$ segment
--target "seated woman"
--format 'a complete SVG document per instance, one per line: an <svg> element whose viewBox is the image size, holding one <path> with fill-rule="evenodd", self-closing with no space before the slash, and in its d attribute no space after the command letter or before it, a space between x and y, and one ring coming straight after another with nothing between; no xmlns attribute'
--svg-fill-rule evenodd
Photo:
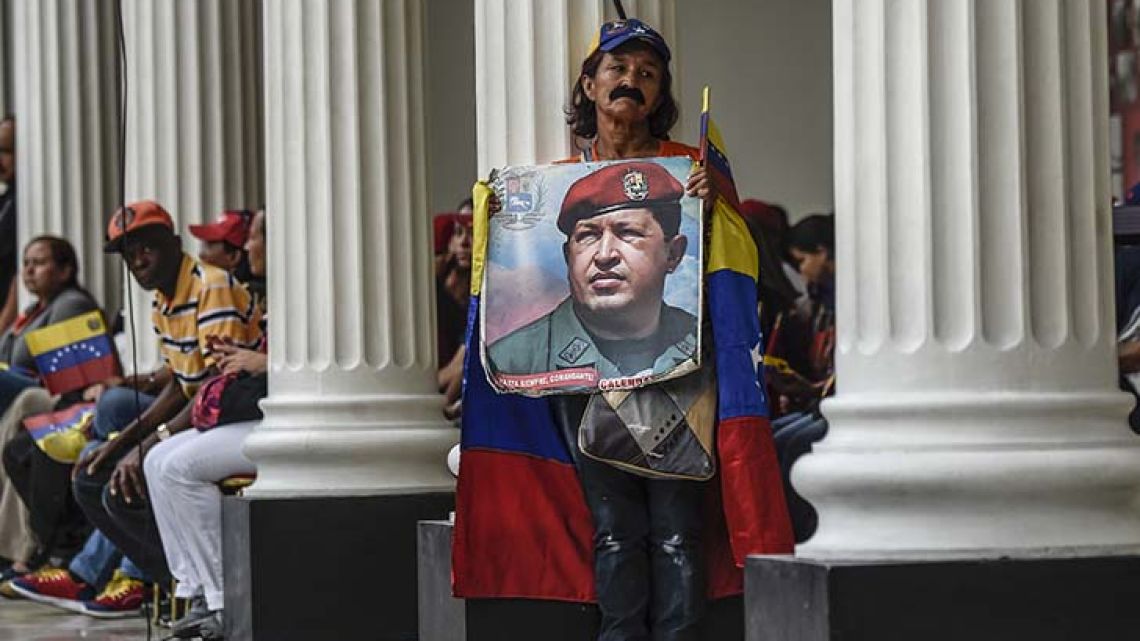
<svg viewBox="0 0 1140 641"><path fill-rule="evenodd" d="M80 269L75 250L67 240L51 236L40 236L29 242L24 252L21 276L26 288L36 299L0 338L0 361L8 366L0 375L0 445L6 445L16 437L28 435L22 428L22 421L26 416L50 410L57 400L40 387L36 364L24 338L30 332L98 309L97 302L77 283ZM44 544L52 545L43 538L53 538L54 525L61 520L68 520L62 513L67 511L69 506L66 500L51 502L61 513L42 514L42 519L29 521L29 514L8 476L0 469L0 554L13 562L12 568L2 578L27 571L37 546L32 534ZM40 521L51 521L53 528L39 527Z"/></svg>
<svg viewBox="0 0 1140 641"><path fill-rule="evenodd" d="M176 624L175 632L182 635L197 627L201 632L220 630L223 604L223 581L221 529L222 495L217 483L229 477L254 474L257 468L242 453L243 442L259 421L247 420L230 421L258 412L256 404L266 391L267 355L264 342L260 350L255 351L224 344L216 344L215 349L223 354L219 364L224 375L199 390L192 415L192 426L168 425L170 437L157 443L145 456L143 466L152 507L169 568L179 583L176 596L192 599L190 613ZM259 277L265 274L265 213L260 211L256 215L247 245L252 272Z"/></svg>
<svg viewBox="0 0 1140 641"><path fill-rule="evenodd" d="M826 434L828 424L819 411L820 402L834 391L835 299L834 215L811 215L792 226L785 239L788 257L794 263L807 285L809 301L802 313L788 315L773 332L771 353L789 364L785 369L769 369L766 373L779 416L773 423L774 437L784 478L789 509L797 541L806 540L815 531L817 520L815 510L790 486L790 470L795 461L812 449L812 445Z"/></svg>
<svg viewBox="0 0 1140 641"><path fill-rule="evenodd" d="M26 344L25 336L30 332L100 308L93 297L78 285L79 266L75 250L67 240L51 236L40 236L30 241L24 251L21 275L26 289L35 297L35 301L19 315L14 323L0 338L0 413L4 412L22 390L39 384L39 374L34 357Z"/></svg>

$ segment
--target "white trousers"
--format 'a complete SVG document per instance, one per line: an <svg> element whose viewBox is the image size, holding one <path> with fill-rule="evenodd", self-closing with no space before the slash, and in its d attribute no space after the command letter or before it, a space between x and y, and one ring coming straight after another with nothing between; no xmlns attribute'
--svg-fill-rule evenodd
<svg viewBox="0 0 1140 641"><path fill-rule="evenodd" d="M230 476L255 473L256 467L242 453L242 443L259 421L251 421L217 427L207 431L185 430L154 446L144 458L144 470L152 506L170 570L179 583L176 596L187 598L203 594L210 610L222 610L224 603L222 552L222 494L215 483Z"/></svg>

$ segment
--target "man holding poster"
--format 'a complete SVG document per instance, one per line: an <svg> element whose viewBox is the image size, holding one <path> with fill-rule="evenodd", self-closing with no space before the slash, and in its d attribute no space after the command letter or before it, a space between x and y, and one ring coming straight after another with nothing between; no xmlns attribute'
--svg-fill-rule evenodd
<svg viewBox="0 0 1140 641"><path fill-rule="evenodd" d="M640 20L623 18L603 25L574 87L566 121L581 144L581 155L563 162L630 161L589 168L568 188L557 210L557 229L565 239L562 251L570 293L523 325L479 344L491 321L492 279L474 278L464 393L463 435L453 550L454 589L457 597L597 601L600 612L598 641L698 641L709 598L741 593L744 554L792 552L792 538L764 404L755 293L756 250L739 215L709 215L718 201L704 166L694 166L684 185L661 162L672 155L699 161L700 150L668 140L679 113L671 93L670 50L661 35ZM677 356L692 363L691 373L612 391L599 383L591 393L543 395L540 385L517 391L500 386L503 371L569 371L591 360L605 375L635 376ZM475 264L481 273L495 242L491 228L540 228L539 188L525 188L508 167L504 189L476 185ZM665 286L686 252L704 244L676 226L683 194L703 200L709 252L691 289L709 291L705 342L695 314L664 302ZM550 252L533 246L528 254L545 263ZM514 292L519 305L535 305ZM534 193L531 201L511 195ZM562 192L550 185L546 197Z"/></svg>

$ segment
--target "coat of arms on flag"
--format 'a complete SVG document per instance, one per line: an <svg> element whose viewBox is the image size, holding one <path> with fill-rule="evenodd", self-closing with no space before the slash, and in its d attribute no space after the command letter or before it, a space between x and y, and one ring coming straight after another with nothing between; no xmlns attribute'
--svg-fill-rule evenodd
<svg viewBox="0 0 1140 641"><path fill-rule="evenodd" d="M60 394L83 388L116 375L121 371L116 351L109 335L101 312L94 311L26 333L25 339L30 352L34 356L37 368L47 390L53 394Z"/></svg>

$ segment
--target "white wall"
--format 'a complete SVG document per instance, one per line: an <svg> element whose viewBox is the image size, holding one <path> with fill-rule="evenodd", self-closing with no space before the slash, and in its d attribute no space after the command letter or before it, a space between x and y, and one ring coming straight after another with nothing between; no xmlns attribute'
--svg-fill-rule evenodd
<svg viewBox="0 0 1140 641"><path fill-rule="evenodd" d="M425 37L426 61L425 89L428 160L427 188L430 213L453 210L459 201L470 195L472 185L476 178L474 0L431 0L426 3Z"/></svg>
<svg viewBox="0 0 1140 641"><path fill-rule="evenodd" d="M785 205L793 220L809 213L831 210L833 206L831 0L677 0L679 67L683 121L674 138L694 145L698 138L701 87L711 85L713 116L724 136L741 198L753 197Z"/></svg>

